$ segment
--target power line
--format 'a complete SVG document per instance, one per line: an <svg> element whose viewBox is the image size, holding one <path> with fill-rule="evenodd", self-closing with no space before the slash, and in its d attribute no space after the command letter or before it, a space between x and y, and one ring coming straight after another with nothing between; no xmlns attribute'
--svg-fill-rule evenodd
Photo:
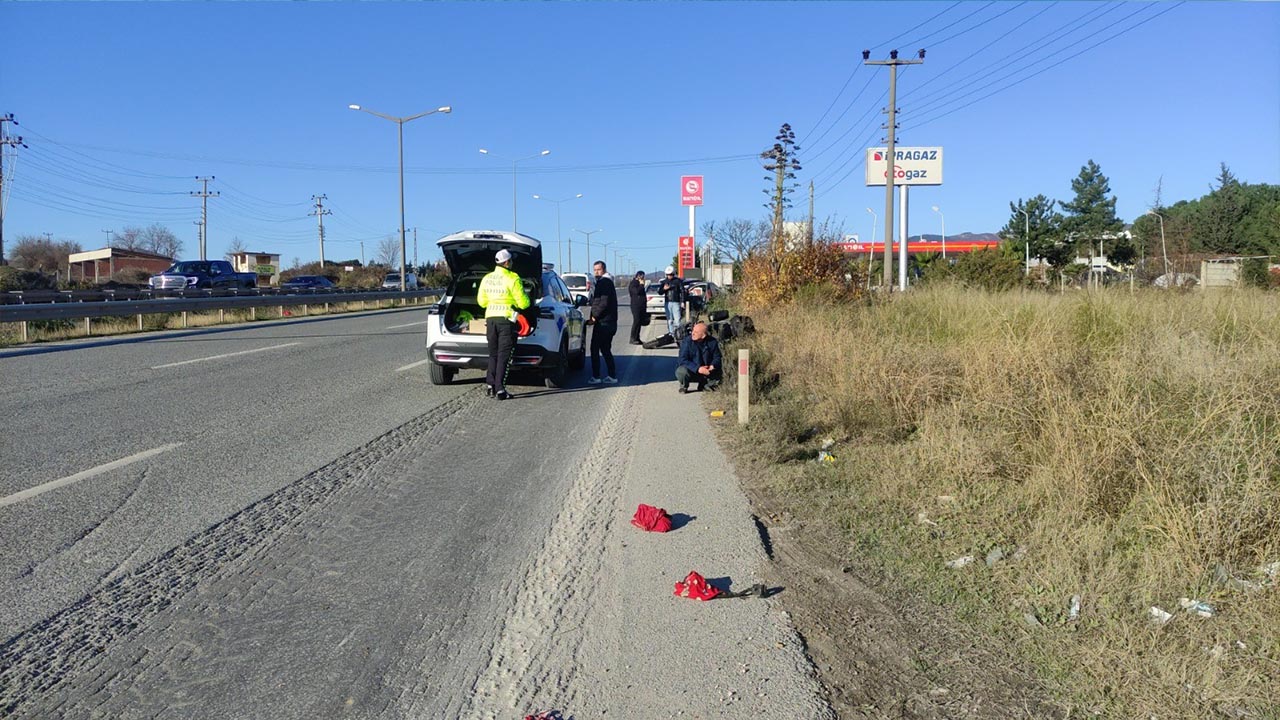
<svg viewBox="0 0 1280 720"><path fill-rule="evenodd" d="M1061 65L1099 46L1133 30L1185 4L1186 0L1181 1L1168 7L1128 27L1118 31L1102 39L1055 63L957 107L951 109L931 117L927 116L913 127L917 128L951 114L1013 87ZM1136 12L1125 17L1121 22L1135 16ZM951 101L956 102L964 97Z"/></svg>

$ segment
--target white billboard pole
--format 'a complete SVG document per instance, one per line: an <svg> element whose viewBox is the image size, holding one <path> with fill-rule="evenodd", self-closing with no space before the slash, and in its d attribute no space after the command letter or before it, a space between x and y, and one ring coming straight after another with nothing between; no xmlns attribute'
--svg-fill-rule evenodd
<svg viewBox="0 0 1280 720"><path fill-rule="evenodd" d="M905 291L907 287L908 229L908 195L909 185L898 185L900 191L899 224L899 291Z"/></svg>

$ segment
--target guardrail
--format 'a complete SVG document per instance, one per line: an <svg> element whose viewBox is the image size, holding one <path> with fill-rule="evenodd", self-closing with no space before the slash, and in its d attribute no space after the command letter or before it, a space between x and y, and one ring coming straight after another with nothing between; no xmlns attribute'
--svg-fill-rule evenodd
<svg viewBox="0 0 1280 720"><path fill-rule="evenodd" d="M360 302L363 308L369 301L398 300L415 302L442 294L437 288L402 292L396 291L282 292L268 290L250 291L190 291L128 291L153 295L149 298L92 300L69 297L57 300L35 300L30 292L22 293L30 302L0 305L0 323L20 323L22 342L28 341L28 323L35 321L84 319L86 335L92 335L92 318L137 316L139 329L143 329L143 317L147 315L182 313L183 327L187 327L187 313L218 310L221 316L228 309L251 309L251 319L256 319L256 309L260 307L302 307L304 316L311 305L324 305L327 313L329 305ZM69 291L58 295L81 293L81 297L99 295L120 291Z"/></svg>

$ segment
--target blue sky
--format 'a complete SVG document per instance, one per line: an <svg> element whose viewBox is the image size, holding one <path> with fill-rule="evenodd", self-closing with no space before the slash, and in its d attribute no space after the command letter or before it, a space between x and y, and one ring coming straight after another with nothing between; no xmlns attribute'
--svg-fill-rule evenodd
<svg viewBox="0 0 1280 720"><path fill-rule="evenodd" d="M1008 201L1040 193L1067 200L1070 181L1089 158L1101 164L1127 221L1144 211L1161 176L1166 202L1202 195L1224 160L1243 181L1280 183L1280 3L967 2L875 3L0 3L6 46L0 63L0 113L14 112L30 149L18 151L5 218L5 238L48 232L92 248L105 244L103 230L161 222L183 237L189 257L196 253L197 175L211 175L209 253L217 257L236 235L253 248L308 260L318 257L310 196L325 193L335 214L326 218L326 258L356 257L398 228L395 125L346 107L350 102L398 116L451 104L455 111L405 125L407 225L419 227L419 258L437 257L431 242L446 231L511 225L511 165L477 153L481 146L508 157L553 151L519 166L519 228L551 245L546 258L557 260L555 207L530 197L585 197L562 205L562 231L602 229L593 242L611 242L650 269L668 262L689 219L679 200L679 175L704 174L707 198L697 220L764 217L764 173L754 156L770 145L782 121L794 125L801 147L800 183L817 182L817 215L843 221L847 232L870 233L868 206L883 214L883 189L863 186L862 147L879 144L887 71L861 66L861 50L928 49L925 64L904 71L899 82L900 144L945 147L945 186L912 189L911 233L940 231L931 204L943 208L948 233L997 231L1008 218ZM575 270L587 260L580 235L574 234ZM797 211L808 206L803 191L795 196Z"/></svg>

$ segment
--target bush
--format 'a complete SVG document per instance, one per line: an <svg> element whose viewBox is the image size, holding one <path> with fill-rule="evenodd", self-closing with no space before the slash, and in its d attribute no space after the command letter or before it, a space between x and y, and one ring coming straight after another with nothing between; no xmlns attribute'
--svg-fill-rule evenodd
<svg viewBox="0 0 1280 720"><path fill-rule="evenodd" d="M0 266L0 292L56 289L56 279L39 272L19 269L9 266Z"/></svg>
<svg viewBox="0 0 1280 720"><path fill-rule="evenodd" d="M793 299L802 288L807 288L807 293L833 299L845 299L859 295L862 284L857 269L847 267L842 252L828 242L800 243L792 249L774 247L749 254L742 262L741 303L747 311L757 311L785 303Z"/></svg>

